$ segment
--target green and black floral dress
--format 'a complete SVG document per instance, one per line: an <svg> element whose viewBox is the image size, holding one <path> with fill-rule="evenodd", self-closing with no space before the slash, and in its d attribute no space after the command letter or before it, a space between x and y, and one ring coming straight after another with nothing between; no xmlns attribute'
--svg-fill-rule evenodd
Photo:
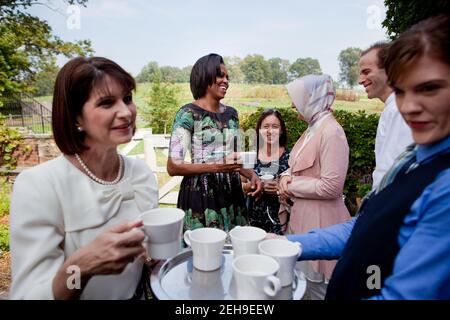
<svg viewBox="0 0 450 320"><path fill-rule="evenodd" d="M186 212L184 224L184 230L190 230L203 227L215 227L227 231L238 225L246 225L248 221L244 195L242 190L239 172L225 172L223 173L205 173L193 176L185 176L181 183L177 206ZM184 159L189 149L190 163L210 163L218 161L228 154L238 149L240 135L238 113L234 108L222 104L218 113L207 111L191 103L184 106L178 111L174 121L170 145L169 156L173 159Z"/></svg>
<svg viewBox="0 0 450 320"><path fill-rule="evenodd" d="M263 229L268 232L282 235L282 227L279 220L278 215L280 205L279 200L277 195L264 193L257 200L250 197L248 198L249 216L249 224ZM271 174L275 179L279 178L280 174L287 170L289 167L288 162L290 153L289 149L285 149L279 160L270 162L263 162L258 159L255 165L254 170L260 177L267 174Z"/></svg>

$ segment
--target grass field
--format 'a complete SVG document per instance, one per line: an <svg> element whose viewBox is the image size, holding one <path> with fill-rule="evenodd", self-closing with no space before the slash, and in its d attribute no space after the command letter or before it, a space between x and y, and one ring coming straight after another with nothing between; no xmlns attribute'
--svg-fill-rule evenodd
<svg viewBox="0 0 450 320"><path fill-rule="evenodd" d="M230 86L225 99L223 99L223 103L234 107L241 113L250 113L259 107L267 108L271 107L284 108L290 107L291 103L284 85L263 85L241 84L230 84ZM340 109L354 112L358 110L365 110L369 113L380 113L383 109L383 103L377 99L368 100L366 94L360 93L360 100L356 102L336 100L334 104L334 109ZM151 87L151 83L143 83L138 85L134 99L138 109L146 106L149 100L149 95ZM179 96L179 100L182 105L192 101L192 97L188 83L174 84L178 88ZM39 97L36 99L41 102L51 103L51 96Z"/></svg>
<svg viewBox="0 0 450 320"><path fill-rule="evenodd" d="M223 103L234 107L241 113L245 113L252 112L259 107L268 108L276 107L277 108L287 108L291 106L291 102L284 85L263 85L241 84L230 84L230 86L225 99L223 99ZM358 110L365 110L369 113L380 113L383 109L383 103L377 99L368 100L365 93L361 93L361 97L359 101L355 102L348 101L336 100L334 104L334 108L354 112ZM148 98L151 87L151 83L144 83L138 85L137 93L135 97L135 101L138 107L143 106L148 103ZM179 98L182 105L192 101L192 97L188 83L174 85L178 87L179 93Z"/></svg>

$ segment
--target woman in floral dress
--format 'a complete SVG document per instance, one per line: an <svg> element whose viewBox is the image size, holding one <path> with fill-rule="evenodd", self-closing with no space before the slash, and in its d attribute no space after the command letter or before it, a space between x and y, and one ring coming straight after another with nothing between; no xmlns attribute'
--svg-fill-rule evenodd
<svg viewBox="0 0 450 320"><path fill-rule="evenodd" d="M228 88L228 73L221 56L214 54L210 54L199 59L192 68L190 79L191 91L195 100L179 109L174 121L167 166L168 173L172 176L179 175L184 176L180 189L177 206L186 212L184 230L206 227L215 227L227 231L238 225L248 225L248 220L244 196L241 186L240 174L251 180L251 189L248 195L254 197L258 196L262 189L262 185L257 175L250 169L243 169L239 161L239 153L235 152L239 149L240 135L238 113L234 108L221 104L220 100L224 98ZM190 156L190 161L185 161L185 156L188 151Z"/></svg>

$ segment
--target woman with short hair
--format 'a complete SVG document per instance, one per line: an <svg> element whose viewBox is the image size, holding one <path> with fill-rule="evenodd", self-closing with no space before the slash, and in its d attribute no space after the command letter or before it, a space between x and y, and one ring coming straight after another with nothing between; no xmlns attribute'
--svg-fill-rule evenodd
<svg viewBox="0 0 450 320"><path fill-rule="evenodd" d="M158 206L158 192L155 176L143 161L118 155L117 146L130 141L135 131L136 107L131 96L135 86L134 78L113 61L99 57L79 57L69 61L59 72L55 84L52 113L52 125L55 142L63 155L22 172L16 179L11 200L10 220L11 230L12 279L11 298L16 299L139 299L144 297L143 283L147 284L142 256L147 256L143 245L144 233L140 229L142 221L138 219L139 214Z"/></svg>
<svg viewBox="0 0 450 320"><path fill-rule="evenodd" d="M248 225L248 220L244 196L241 186L240 173L250 179L252 187L249 196L256 196L261 192L262 186L258 177L251 169L243 169L242 164L238 164L239 154L237 153L240 133L238 114L235 108L219 103L225 96L229 86L228 73L222 57L216 54L210 54L199 59L193 66L190 77L190 85L194 101L181 107L177 113L173 125L167 168L168 174L184 176L180 188L177 206L186 212L184 226L185 230L206 227L215 227L227 231L238 225ZM187 152L190 156L190 161L186 163L185 158Z"/></svg>

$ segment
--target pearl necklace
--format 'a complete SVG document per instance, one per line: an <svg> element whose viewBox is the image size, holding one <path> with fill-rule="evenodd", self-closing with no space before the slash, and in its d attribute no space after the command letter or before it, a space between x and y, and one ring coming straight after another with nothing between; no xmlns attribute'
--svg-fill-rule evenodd
<svg viewBox="0 0 450 320"><path fill-rule="evenodd" d="M117 177L112 181L106 181L97 177L97 176L93 174L80 157L76 152L75 156L81 166L90 178L95 181L101 184L106 185L113 185L117 183L120 180L122 172L123 165L123 161L122 157L118 154L119 160L119 168Z"/></svg>

